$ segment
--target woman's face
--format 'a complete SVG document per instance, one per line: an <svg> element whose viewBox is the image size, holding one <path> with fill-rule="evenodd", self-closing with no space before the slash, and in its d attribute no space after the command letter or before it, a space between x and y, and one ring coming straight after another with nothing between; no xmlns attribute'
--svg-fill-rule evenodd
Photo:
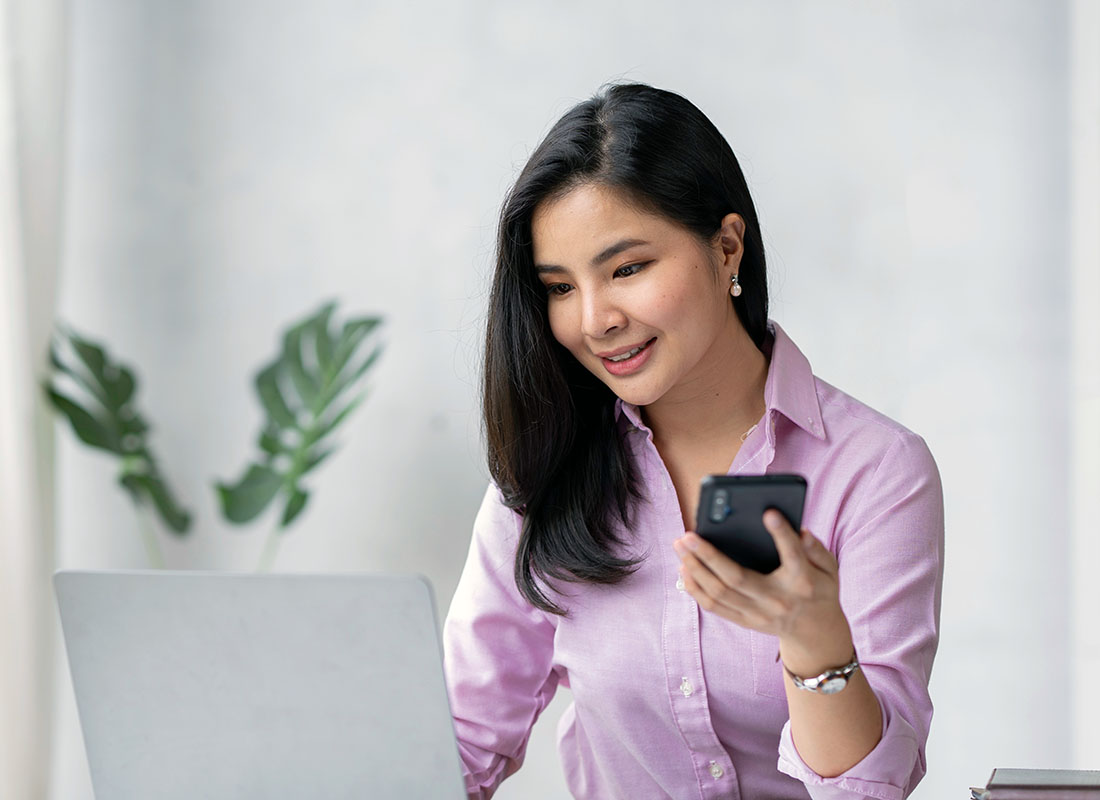
<svg viewBox="0 0 1100 800"><path fill-rule="evenodd" d="M741 327L729 297L730 279L739 270L744 225L739 215L727 215L714 246L703 245L693 233L667 218L636 209L612 189L587 183L537 208L532 221L534 260L541 282L546 286L549 323L555 339L622 400L644 407L678 391L686 398L712 384L723 359Z"/></svg>

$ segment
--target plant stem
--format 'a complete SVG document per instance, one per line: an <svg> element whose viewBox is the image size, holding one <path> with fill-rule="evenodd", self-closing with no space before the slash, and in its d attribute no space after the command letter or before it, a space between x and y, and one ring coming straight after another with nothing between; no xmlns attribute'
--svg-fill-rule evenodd
<svg viewBox="0 0 1100 800"><path fill-rule="evenodd" d="M147 504L139 500L136 505L139 527L150 566L155 569L163 569L166 565L157 539L155 527L153 523L152 513Z"/></svg>
<svg viewBox="0 0 1100 800"><path fill-rule="evenodd" d="M257 572L265 573L270 571L275 559L281 540L280 530L277 528L273 528L268 535L259 563L257 567Z"/></svg>

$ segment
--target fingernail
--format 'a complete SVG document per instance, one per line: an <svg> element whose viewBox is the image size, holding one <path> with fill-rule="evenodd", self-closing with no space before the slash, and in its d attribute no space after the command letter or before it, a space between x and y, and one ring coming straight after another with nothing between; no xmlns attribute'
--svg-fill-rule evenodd
<svg viewBox="0 0 1100 800"><path fill-rule="evenodd" d="M764 524L768 529L775 529L781 526L782 519L779 513L773 510L767 510L764 515Z"/></svg>
<svg viewBox="0 0 1100 800"><path fill-rule="evenodd" d="M682 538L687 548L693 551L697 550L701 542L700 538L695 533L690 533Z"/></svg>
<svg viewBox="0 0 1100 800"><path fill-rule="evenodd" d="M684 543L679 539L673 540L673 547L677 554L682 556L684 553Z"/></svg>

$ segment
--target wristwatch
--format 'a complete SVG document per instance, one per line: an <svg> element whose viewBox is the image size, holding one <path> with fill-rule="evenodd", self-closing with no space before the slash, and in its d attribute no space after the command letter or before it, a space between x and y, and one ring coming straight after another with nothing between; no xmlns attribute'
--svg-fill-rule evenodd
<svg viewBox="0 0 1100 800"><path fill-rule="evenodd" d="M860 667L856 654L854 653L850 662L840 667L828 669L816 676L808 678L802 678L794 674L784 664L784 668L796 687L800 689L826 695L835 694L841 691L847 686L851 675Z"/></svg>

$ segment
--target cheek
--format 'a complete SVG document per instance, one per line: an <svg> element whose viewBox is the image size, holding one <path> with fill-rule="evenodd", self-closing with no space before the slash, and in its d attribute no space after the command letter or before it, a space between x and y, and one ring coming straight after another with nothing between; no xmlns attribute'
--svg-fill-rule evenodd
<svg viewBox="0 0 1100 800"><path fill-rule="evenodd" d="M568 303L552 303L548 307L548 320L552 334L559 343L568 349L572 350L579 336L577 326L572 319Z"/></svg>
<svg viewBox="0 0 1100 800"><path fill-rule="evenodd" d="M675 338L679 346L690 349L695 346L704 346L716 328L722 325L727 312L725 295L709 286L685 283L668 287L652 296L649 305L648 322L668 333L675 333Z"/></svg>
<svg viewBox="0 0 1100 800"><path fill-rule="evenodd" d="M654 294L646 305L649 319L655 326L666 330L681 327L697 316L700 310L697 303L692 301L691 293L677 287L672 289L667 288Z"/></svg>

